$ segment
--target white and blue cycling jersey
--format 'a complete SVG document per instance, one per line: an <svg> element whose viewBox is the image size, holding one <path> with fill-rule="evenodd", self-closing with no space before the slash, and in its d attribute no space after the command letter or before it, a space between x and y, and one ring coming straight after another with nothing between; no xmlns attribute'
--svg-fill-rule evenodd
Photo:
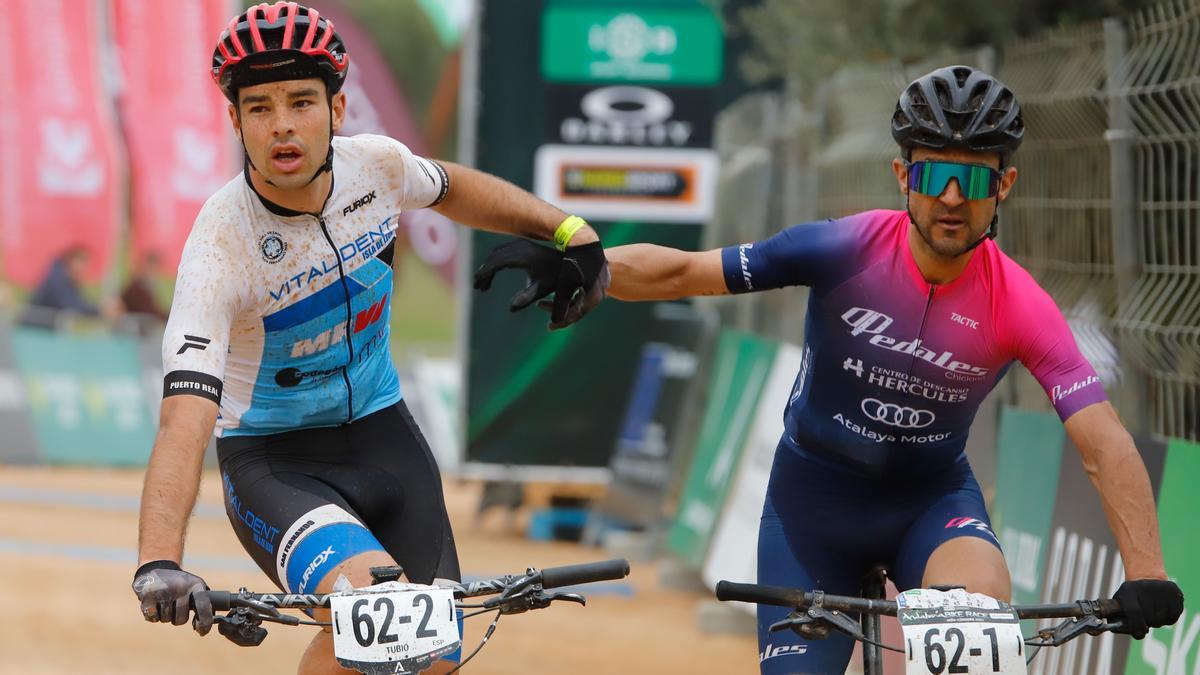
<svg viewBox="0 0 1200 675"><path fill-rule="evenodd" d="M405 145L385 136L362 135L333 139L333 186L321 214L295 212L257 195L246 176L237 176L207 201L196 220L184 250L163 343L164 395L197 394L219 403L218 436L272 434L300 428L337 425L356 420L399 401L402 396L388 347L394 244L400 213L440 203L449 188L446 173L438 163L415 156Z"/></svg>

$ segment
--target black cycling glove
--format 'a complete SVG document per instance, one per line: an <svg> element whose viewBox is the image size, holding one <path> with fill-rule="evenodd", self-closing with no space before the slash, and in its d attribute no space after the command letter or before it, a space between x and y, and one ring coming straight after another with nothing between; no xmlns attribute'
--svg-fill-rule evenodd
<svg viewBox="0 0 1200 675"><path fill-rule="evenodd" d="M136 571L132 587L140 601L143 615L147 621L182 625L187 622L192 604L192 593L209 590L204 581L199 577L182 570L172 561L160 560L146 563ZM195 602L195 616L192 627L202 635L207 634L214 623L213 610L206 598Z"/></svg>
<svg viewBox="0 0 1200 675"><path fill-rule="evenodd" d="M551 313L550 330L562 328L578 321L604 299L611 279L602 245L599 241L567 249L563 254L562 265L557 281L554 300L540 302L539 307Z"/></svg>
<svg viewBox="0 0 1200 675"><path fill-rule="evenodd" d="M567 326L579 320L605 297L610 278L601 242L596 242L568 248L565 253L524 239L520 239L495 247L474 275L474 288L483 291L488 290L496 273L504 269L524 269L528 276L528 283L510 302L510 311L517 311L554 293L554 299L541 302L539 306L551 312L551 330Z"/></svg>
<svg viewBox="0 0 1200 675"><path fill-rule="evenodd" d="M518 311L555 291L559 274L562 264L563 255L555 249L537 244L525 239L517 239L496 247L489 254L474 275L474 288L481 291L487 291L491 286L495 273L505 269L524 269L528 276L528 283L523 289L513 296L510 306L510 311Z"/></svg>
<svg viewBox="0 0 1200 675"><path fill-rule="evenodd" d="M1119 602L1124 618L1124 628L1117 632L1126 633L1139 640L1145 637L1149 628L1171 625L1177 621L1183 610L1183 593L1173 580L1140 579L1124 581L1113 596Z"/></svg>

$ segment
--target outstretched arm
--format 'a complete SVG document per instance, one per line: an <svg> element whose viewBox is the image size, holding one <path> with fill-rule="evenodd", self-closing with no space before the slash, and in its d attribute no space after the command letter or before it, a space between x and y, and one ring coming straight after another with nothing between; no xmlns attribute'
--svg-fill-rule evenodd
<svg viewBox="0 0 1200 675"><path fill-rule="evenodd" d="M625 301L668 300L704 295L723 295L729 293L723 274L721 250L717 249L700 252L691 252L649 244L633 244L605 249L612 277L607 294Z"/></svg>
<svg viewBox="0 0 1200 675"><path fill-rule="evenodd" d="M568 214L522 189L498 177L467 167L450 162L439 162L447 173L450 186L443 201L432 208L450 219L474 228L545 241L553 241L556 229ZM571 246L578 246L597 241L598 237L592 228L585 226L571 237Z"/></svg>

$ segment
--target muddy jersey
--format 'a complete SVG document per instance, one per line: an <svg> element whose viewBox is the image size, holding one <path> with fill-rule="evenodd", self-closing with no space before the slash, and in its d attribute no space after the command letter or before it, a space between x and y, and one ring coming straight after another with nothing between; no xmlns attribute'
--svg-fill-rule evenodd
<svg viewBox="0 0 1200 675"><path fill-rule="evenodd" d="M295 212L267 201L254 191L246 175L236 177L206 202L196 220L184 249L163 344L164 396L192 393L219 403L218 436L271 434L293 429L335 425L355 420L400 401L402 395L388 348L394 243L400 212L438 204L448 189L447 175L437 163L415 156L403 144L384 136L362 135L334 138L333 187L320 214Z"/></svg>
<svg viewBox="0 0 1200 675"><path fill-rule="evenodd" d="M962 274L949 284L934 285L924 281L907 243L909 223L906 212L879 210L839 219L793 226L764 241L729 247L722 251L724 277L730 292L738 293L798 285L810 286L802 365L785 411L786 440L798 448L824 455L869 472L952 463L963 451L969 428L981 402L1015 360L1024 364L1040 383L1062 420L1089 405L1106 399L1104 389L1092 366L1083 358L1058 307L1030 276L989 240L979 246Z"/></svg>

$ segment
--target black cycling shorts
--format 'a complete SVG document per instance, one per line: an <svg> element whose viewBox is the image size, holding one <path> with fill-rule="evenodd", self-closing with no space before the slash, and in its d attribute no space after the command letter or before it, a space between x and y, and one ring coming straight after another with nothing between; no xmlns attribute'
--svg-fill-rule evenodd
<svg viewBox="0 0 1200 675"><path fill-rule="evenodd" d="M366 551L381 550L393 556L411 582L429 584L435 579L462 580L455 545L444 501L440 475L432 453L403 401L348 424L335 427L312 428L265 436L237 436L218 439L217 447L227 513L240 541L261 569L287 592L312 593L322 578L339 563Z"/></svg>

